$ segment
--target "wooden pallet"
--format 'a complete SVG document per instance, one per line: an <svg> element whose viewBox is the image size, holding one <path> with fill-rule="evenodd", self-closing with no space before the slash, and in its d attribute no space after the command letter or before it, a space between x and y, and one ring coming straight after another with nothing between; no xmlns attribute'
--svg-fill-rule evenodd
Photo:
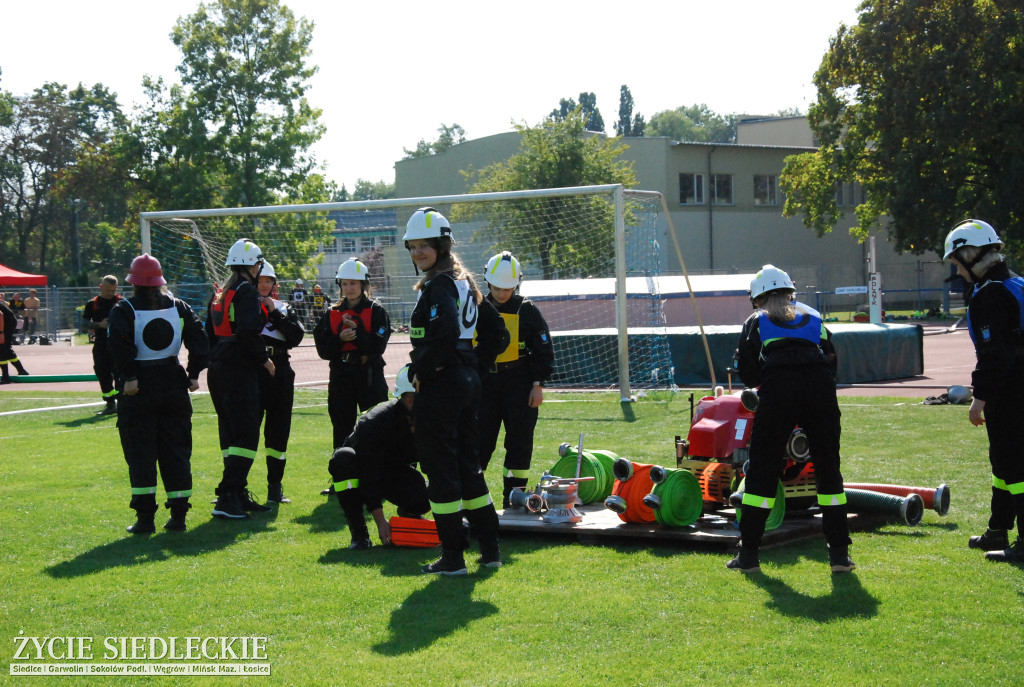
<svg viewBox="0 0 1024 687"><path fill-rule="evenodd" d="M623 523L617 515L600 504L590 504L576 507L583 517L580 523L549 523L544 521L541 514L534 514L518 508L498 511L500 532L573 537L582 543L598 543L604 540L647 540L651 543L668 543L723 547L735 546L740 538L732 508L705 515L692 525L680 528L667 528L655 523L645 524ZM819 510L813 508L802 512L788 513L782 524L775 530L766 531L762 539L762 549L822 537ZM849 514L851 529L862 528L878 522L877 517L854 514Z"/></svg>

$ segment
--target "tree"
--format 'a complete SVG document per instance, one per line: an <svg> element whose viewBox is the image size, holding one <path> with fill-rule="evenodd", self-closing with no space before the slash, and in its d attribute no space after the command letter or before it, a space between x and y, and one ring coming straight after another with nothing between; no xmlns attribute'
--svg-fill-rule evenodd
<svg viewBox="0 0 1024 687"><path fill-rule="evenodd" d="M628 147L619 140L589 134L585 129L585 114L578 108L561 120L549 118L536 127L514 124L521 137L520 151L506 161L493 164L480 170L471 189L473 193L620 183L628 187L636 183L631 163L618 158ZM556 276L587 276L603 272L614 259L613 232L596 232L591 224L583 227L566 219L565 203L596 204L604 201L591 197L570 200L548 199L526 203L489 205L490 232L498 244L509 237L525 248L519 259L538 262L546 279ZM605 224L610 229L612 222L611 208L604 208ZM521 221L525 216L544 217L543 223ZM554 212L555 205L560 205L560 212Z"/></svg>
<svg viewBox="0 0 1024 687"><path fill-rule="evenodd" d="M736 117L732 115L722 116L709 109L706 104L682 106L675 109L659 112L652 116L646 130L647 136L665 136L677 141L696 142L734 142L736 134Z"/></svg>
<svg viewBox="0 0 1024 687"><path fill-rule="evenodd" d="M171 34L172 42L182 50L183 60L178 68L185 91L170 94L168 123L180 127L175 144L192 140L194 144L186 152L191 163L221 167L222 203L227 206L265 205L297 190L314 165L305 152L325 131L318 121L321 111L310 106L305 97L308 80L318 69L307 64L312 36L312 22L297 17L277 0L215 0L177 22Z"/></svg>
<svg viewBox="0 0 1024 687"><path fill-rule="evenodd" d="M831 231L840 216L835 200L836 182L859 182L866 192L867 201L856 208L857 226L850 231L862 239L887 216L887 230L898 249L917 253L941 247L945 233L959 219L974 216L986 219L1003 231L1009 246L1020 255L1024 229L1024 132L1019 123L1024 120L1024 16L1018 3L1001 0L905 0L899 2L871 0L862 4L857 26L840 26L814 77L818 97L807 118L821 144L816 152L790 157L779 181L787 196L784 212L789 215L801 214L804 224L820 234Z"/></svg>
<svg viewBox="0 0 1024 687"><path fill-rule="evenodd" d="M643 137L645 129L645 121L643 116L638 114L634 117L632 113L634 104L632 96L628 86L622 84L620 92L619 118L615 126L616 135L621 136Z"/></svg>
<svg viewBox="0 0 1024 687"><path fill-rule="evenodd" d="M579 98L579 105L572 98L566 99L560 99L559 107L552 111L549 115L549 119L558 122L566 121L572 113L578 109L583 113L585 130L594 132L605 133L605 124L596 103L596 95L591 92L581 92Z"/></svg>
<svg viewBox="0 0 1024 687"><path fill-rule="evenodd" d="M440 153L456 145L466 142L465 131L459 124L455 123L449 127L442 123L438 130L439 136L434 142L430 143L421 138L414 150L403 148L405 155L404 159L411 159Z"/></svg>

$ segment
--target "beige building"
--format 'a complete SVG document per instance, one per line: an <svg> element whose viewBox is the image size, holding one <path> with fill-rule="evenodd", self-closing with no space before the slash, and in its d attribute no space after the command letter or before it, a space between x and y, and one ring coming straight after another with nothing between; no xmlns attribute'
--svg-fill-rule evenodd
<svg viewBox="0 0 1024 687"><path fill-rule="evenodd" d="M855 222L853 208L861 199L860 185L844 184L837 191L837 202L844 215L832 233L820 238L797 218L782 217L784 198L777 184L787 156L812 151L814 142L805 117L747 119L738 125L737 144L685 143L661 137L627 138L624 158L632 162L638 189L660 192L664 197L681 246L686 268L692 274L752 273L768 262L788 270L801 292L819 292L817 297L800 297L825 309L851 309L866 301L866 296L827 296L835 288L867 285L869 244L856 241L847 231ZM472 182L461 172L475 170L513 156L519 148L519 133L510 132L468 141L437 155L396 162L396 193L402 198L466 193ZM891 248L883 232L875 237L876 257L888 308L929 307L940 304L943 281L950 271L935 254L901 255ZM661 262L663 274L678 274L682 271L668 234L668 223L662 218Z"/></svg>

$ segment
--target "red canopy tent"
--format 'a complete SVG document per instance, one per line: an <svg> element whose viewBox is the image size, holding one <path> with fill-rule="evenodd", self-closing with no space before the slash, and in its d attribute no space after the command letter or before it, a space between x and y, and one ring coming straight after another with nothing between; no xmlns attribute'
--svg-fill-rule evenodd
<svg viewBox="0 0 1024 687"><path fill-rule="evenodd" d="M0 264L0 286L46 286L48 281L46 275L38 275L21 272Z"/></svg>

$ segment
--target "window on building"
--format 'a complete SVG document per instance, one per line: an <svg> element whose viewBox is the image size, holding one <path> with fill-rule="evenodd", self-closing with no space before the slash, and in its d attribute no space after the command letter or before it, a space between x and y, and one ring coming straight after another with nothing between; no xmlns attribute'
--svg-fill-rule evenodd
<svg viewBox="0 0 1024 687"><path fill-rule="evenodd" d="M340 242L340 248L342 253L348 254L352 254L356 252L356 240L353 238L342 238Z"/></svg>
<svg viewBox="0 0 1024 687"><path fill-rule="evenodd" d="M720 205L729 205L733 204L733 179L731 174L714 174L712 180L712 189L713 193L712 200L713 204Z"/></svg>
<svg viewBox="0 0 1024 687"><path fill-rule="evenodd" d="M704 176L700 174L681 173L679 176L680 194L680 204L704 204Z"/></svg>
<svg viewBox="0 0 1024 687"><path fill-rule="evenodd" d="M376 245L375 237L362 237L360 240L360 250L363 252L369 251L374 249Z"/></svg>
<svg viewBox="0 0 1024 687"><path fill-rule="evenodd" d="M323 245L323 249L325 253L337 253L337 238L331 238L326 241Z"/></svg>
<svg viewBox="0 0 1024 687"><path fill-rule="evenodd" d="M396 236L388 234L380 237L380 244L383 248L383 246L396 246Z"/></svg>
<svg viewBox="0 0 1024 687"><path fill-rule="evenodd" d="M754 175L754 201L755 205L766 205L773 206L778 204L777 187L777 175Z"/></svg>
<svg viewBox="0 0 1024 687"><path fill-rule="evenodd" d="M840 181L836 182L835 197L835 202L837 207L844 207L846 198L844 184L844 183Z"/></svg>

